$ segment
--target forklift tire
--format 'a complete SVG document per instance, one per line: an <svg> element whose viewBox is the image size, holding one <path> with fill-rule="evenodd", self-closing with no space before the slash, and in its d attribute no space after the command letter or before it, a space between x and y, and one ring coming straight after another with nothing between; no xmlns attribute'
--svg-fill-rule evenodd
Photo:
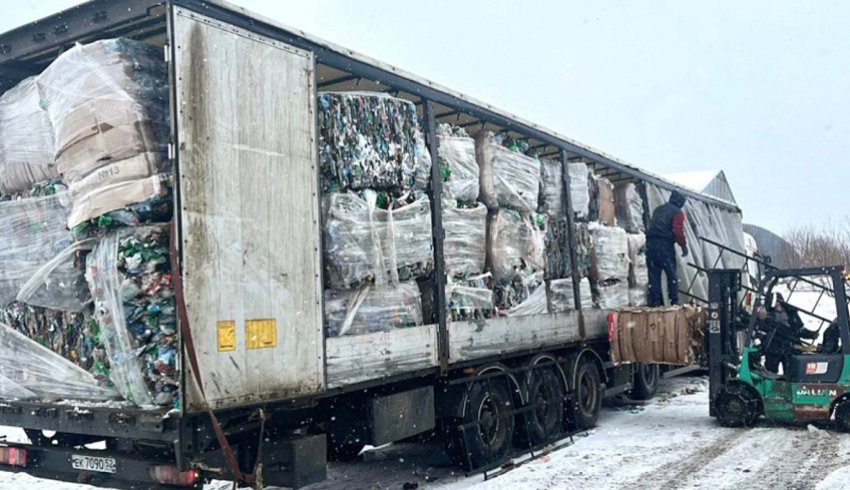
<svg viewBox="0 0 850 490"><path fill-rule="evenodd" d="M850 432L850 399L844 399L837 404L834 410L834 419L837 426L842 432Z"/></svg>
<svg viewBox="0 0 850 490"><path fill-rule="evenodd" d="M595 363L589 360L580 363L575 376L576 382L574 389L574 413L572 418L577 429L587 429L596 425L601 409L603 396L599 371Z"/></svg>
<svg viewBox="0 0 850 490"><path fill-rule="evenodd" d="M648 365L642 363L637 365L634 375L633 383L633 387L629 394L630 398L637 400L648 400L654 397L656 392L660 375L660 370L657 364Z"/></svg>
<svg viewBox="0 0 850 490"><path fill-rule="evenodd" d="M728 427L751 427L761 414L761 399L757 391L750 385L740 382L733 382L721 388L714 402L716 416L721 425Z"/></svg>

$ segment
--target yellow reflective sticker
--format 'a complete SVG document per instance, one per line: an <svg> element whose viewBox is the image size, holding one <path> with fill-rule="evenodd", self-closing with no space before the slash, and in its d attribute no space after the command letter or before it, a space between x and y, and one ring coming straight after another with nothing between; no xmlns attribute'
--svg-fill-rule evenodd
<svg viewBox="0 0 850 490"><path fill-rule="evenodd" d="M257 349L271 348L276 347L276 320L272 319L257 319L255 320L247 320L245 325L246 335L246 348L250 350Z"/></svg>
<svg viewBox="0 0 850 490"><path fill-rule="evenodd" d="M217 321L217 337L218 351L223 352L236 351L236 322L231 320Z"/></svg>

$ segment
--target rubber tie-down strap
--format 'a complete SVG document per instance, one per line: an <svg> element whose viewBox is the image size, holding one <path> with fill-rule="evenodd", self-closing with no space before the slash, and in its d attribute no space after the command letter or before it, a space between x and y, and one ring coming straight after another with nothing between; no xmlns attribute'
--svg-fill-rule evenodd
<svg viewBox="0 0 850 490"><path fill-rule="evenodd" d="M228 468L236 479L252 485L256 480L254 474L245 474L240 470L236 456L217 418L207 403L191 330L189 326L187 309L185 302L182 278L182 273L177 257L177 234L173 220L169 225L169 231L171 238L171 246L170 255L172 278L172 282L175 292L175 297L182 341L192 372L213 427L217 441L221 449Z"/></svg>

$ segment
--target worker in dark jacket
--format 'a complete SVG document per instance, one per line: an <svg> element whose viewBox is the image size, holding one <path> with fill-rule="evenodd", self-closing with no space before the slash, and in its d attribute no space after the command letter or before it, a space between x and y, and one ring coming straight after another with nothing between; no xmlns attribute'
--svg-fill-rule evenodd
<svg viewBox="0 0 850 490"><path fill-rule="evenodd" d="M677 191L673 191L668 202L656 208L653 213L646 233L647 243L646 252L649 284L648 299L649 306L660 306L664 305L661 283L661 276L662 272L666 275L667 279L669 301L671 305L678 304L678 288L677 263L674 244L681 246L683 258L689 254L684 230L685 216L682 208L687 198Z"/></svg>

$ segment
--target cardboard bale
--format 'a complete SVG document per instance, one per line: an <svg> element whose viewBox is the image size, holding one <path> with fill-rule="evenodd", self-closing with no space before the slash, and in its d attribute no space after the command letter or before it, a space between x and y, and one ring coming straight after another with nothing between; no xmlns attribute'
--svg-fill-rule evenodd
<svg viewBox="0 0 850 490"><path fill-rule="evenodd" d="M687 305L664 308L629 308L618 311L611 341L613 361L619 363L639 362L649 364L688 365L696 361L699 357L698 343L700 345L705 323L705 314L701 308Z"/></svg>
<svg viewBox="0 0 850 490"><path fill-rule="evenodd" d="M614 198L614 190L613 186L607 178L597 178L597 184L598 192L597 196L598 222L612 227L617 226L615 201Z"/></svg>

